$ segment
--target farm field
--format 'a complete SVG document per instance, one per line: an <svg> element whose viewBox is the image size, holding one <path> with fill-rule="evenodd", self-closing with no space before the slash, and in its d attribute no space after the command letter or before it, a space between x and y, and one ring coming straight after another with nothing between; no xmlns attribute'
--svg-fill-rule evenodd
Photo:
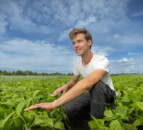
<svg viewBox="0 0 143 130"><path fill-rule="evenodd" d="M64 106L58 108L49 113L44 110L38 109L29 111L24 113L24 109L32 104L43 102L49 102L54 100L60 96L55 97L51 96L55 89L63 85L69 81L71 77L69 76L0 76L0 130L64 130L69 128L67 116L63 112ZM105 117L102 119L97 119L93 118L93 120L89 122L90 127L94 130L134 130L143 129L143 75L123 75L121 76L112 76L113 83L115 88L118 93L117 98L115 102L116 108L115 110L111 110L107 106L104 113Z"/></svg>

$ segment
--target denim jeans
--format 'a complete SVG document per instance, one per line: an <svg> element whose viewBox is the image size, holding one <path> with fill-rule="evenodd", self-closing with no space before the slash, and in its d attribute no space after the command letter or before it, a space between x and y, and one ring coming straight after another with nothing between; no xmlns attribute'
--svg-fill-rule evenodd
<svg viewBox="0 0 143 130"><path fill-rule="evenodd" d="M96 119L100 119L104 117L104 113L105 107L107 103L111 103L110 104L113 110L114 109L115 109L114 105L114 101L116 97L115 91L111 89L110 88L110 87L101 81L100 81L96 83L89 91L82 95L77 98L76 99L69 102L65 105L64 111L67 115L69 119L71 122L71 129L74 130L90 130L89 126L88 125L88 121L92 120L91 115L95 117Z"/></svg>

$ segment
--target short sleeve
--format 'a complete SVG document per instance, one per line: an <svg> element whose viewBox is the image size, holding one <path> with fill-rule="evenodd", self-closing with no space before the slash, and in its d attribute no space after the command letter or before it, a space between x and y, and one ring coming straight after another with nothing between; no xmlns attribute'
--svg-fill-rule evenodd
<svg viewBox="0 0 143 130"><path fill-rule="evenodd" d="M79 70L79 62L77 62L73 70L73 74L77 76L79 76L80 75Z"/></svg>
<svg viewBox="0 0 143 130"><path fill-rule="evenodd" d="M109 60L107 58L103 57L98 61L98 63L96 65L95 69L102 69L109 73L110 72L109 67Z"/></svg>

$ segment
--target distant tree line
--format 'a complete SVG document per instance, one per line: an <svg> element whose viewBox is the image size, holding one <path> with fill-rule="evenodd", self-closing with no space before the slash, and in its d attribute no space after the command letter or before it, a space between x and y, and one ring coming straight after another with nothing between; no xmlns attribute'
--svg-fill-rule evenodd
<svg viewBox="0 0 143 130"><path fill-rule="evenodd" d="M0 75L7 75L12 76L16 76L23 75L21 76L30 75L42 76L40 75L45 76L64 76L69 75L69 76L74 74L72 73L65 74L56 72L54 73L46 73L44 72L40 73L29 71L23 71L19 70L15 71L9 71L3 70L5 71L1 70L0 71Z"/></svg>

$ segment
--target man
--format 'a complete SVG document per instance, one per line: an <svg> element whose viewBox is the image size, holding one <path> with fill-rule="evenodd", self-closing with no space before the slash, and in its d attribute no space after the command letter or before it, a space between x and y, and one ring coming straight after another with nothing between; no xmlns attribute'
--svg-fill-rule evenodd
<svg viewBox="0 0 143 130"><path fill-rule="evenodd" d="M58 93L62 92L63 94L61 97L54 101L49 103L42 103L33 105L26 109L24 110L26 111L32 109L38 108L45 109L49 112L58 107L66 103L65 108L65 112L69 118L70 119L83 120L87 120L87 121L91 120L91 116L89 115L93 115L95 118L99 119L104 117L104 113L103 115L105 109L106 103L111 103L112 106L114 106L113 104L115 97L115 93L111 78L109 72L109 62L105 57L93 54L91 51L92 41L92 37L88 30L80 28L74 28L70 33L70 38L73 42L74 49L77 55L81 56L81 60L77 62L77 63L74 69L74 74L71 80L60 88L54 91L54 93L55 97ZM80 76L81 75L85 78L77 82ZM67 88L71 88L70 90L66 92Z"/></svg>

